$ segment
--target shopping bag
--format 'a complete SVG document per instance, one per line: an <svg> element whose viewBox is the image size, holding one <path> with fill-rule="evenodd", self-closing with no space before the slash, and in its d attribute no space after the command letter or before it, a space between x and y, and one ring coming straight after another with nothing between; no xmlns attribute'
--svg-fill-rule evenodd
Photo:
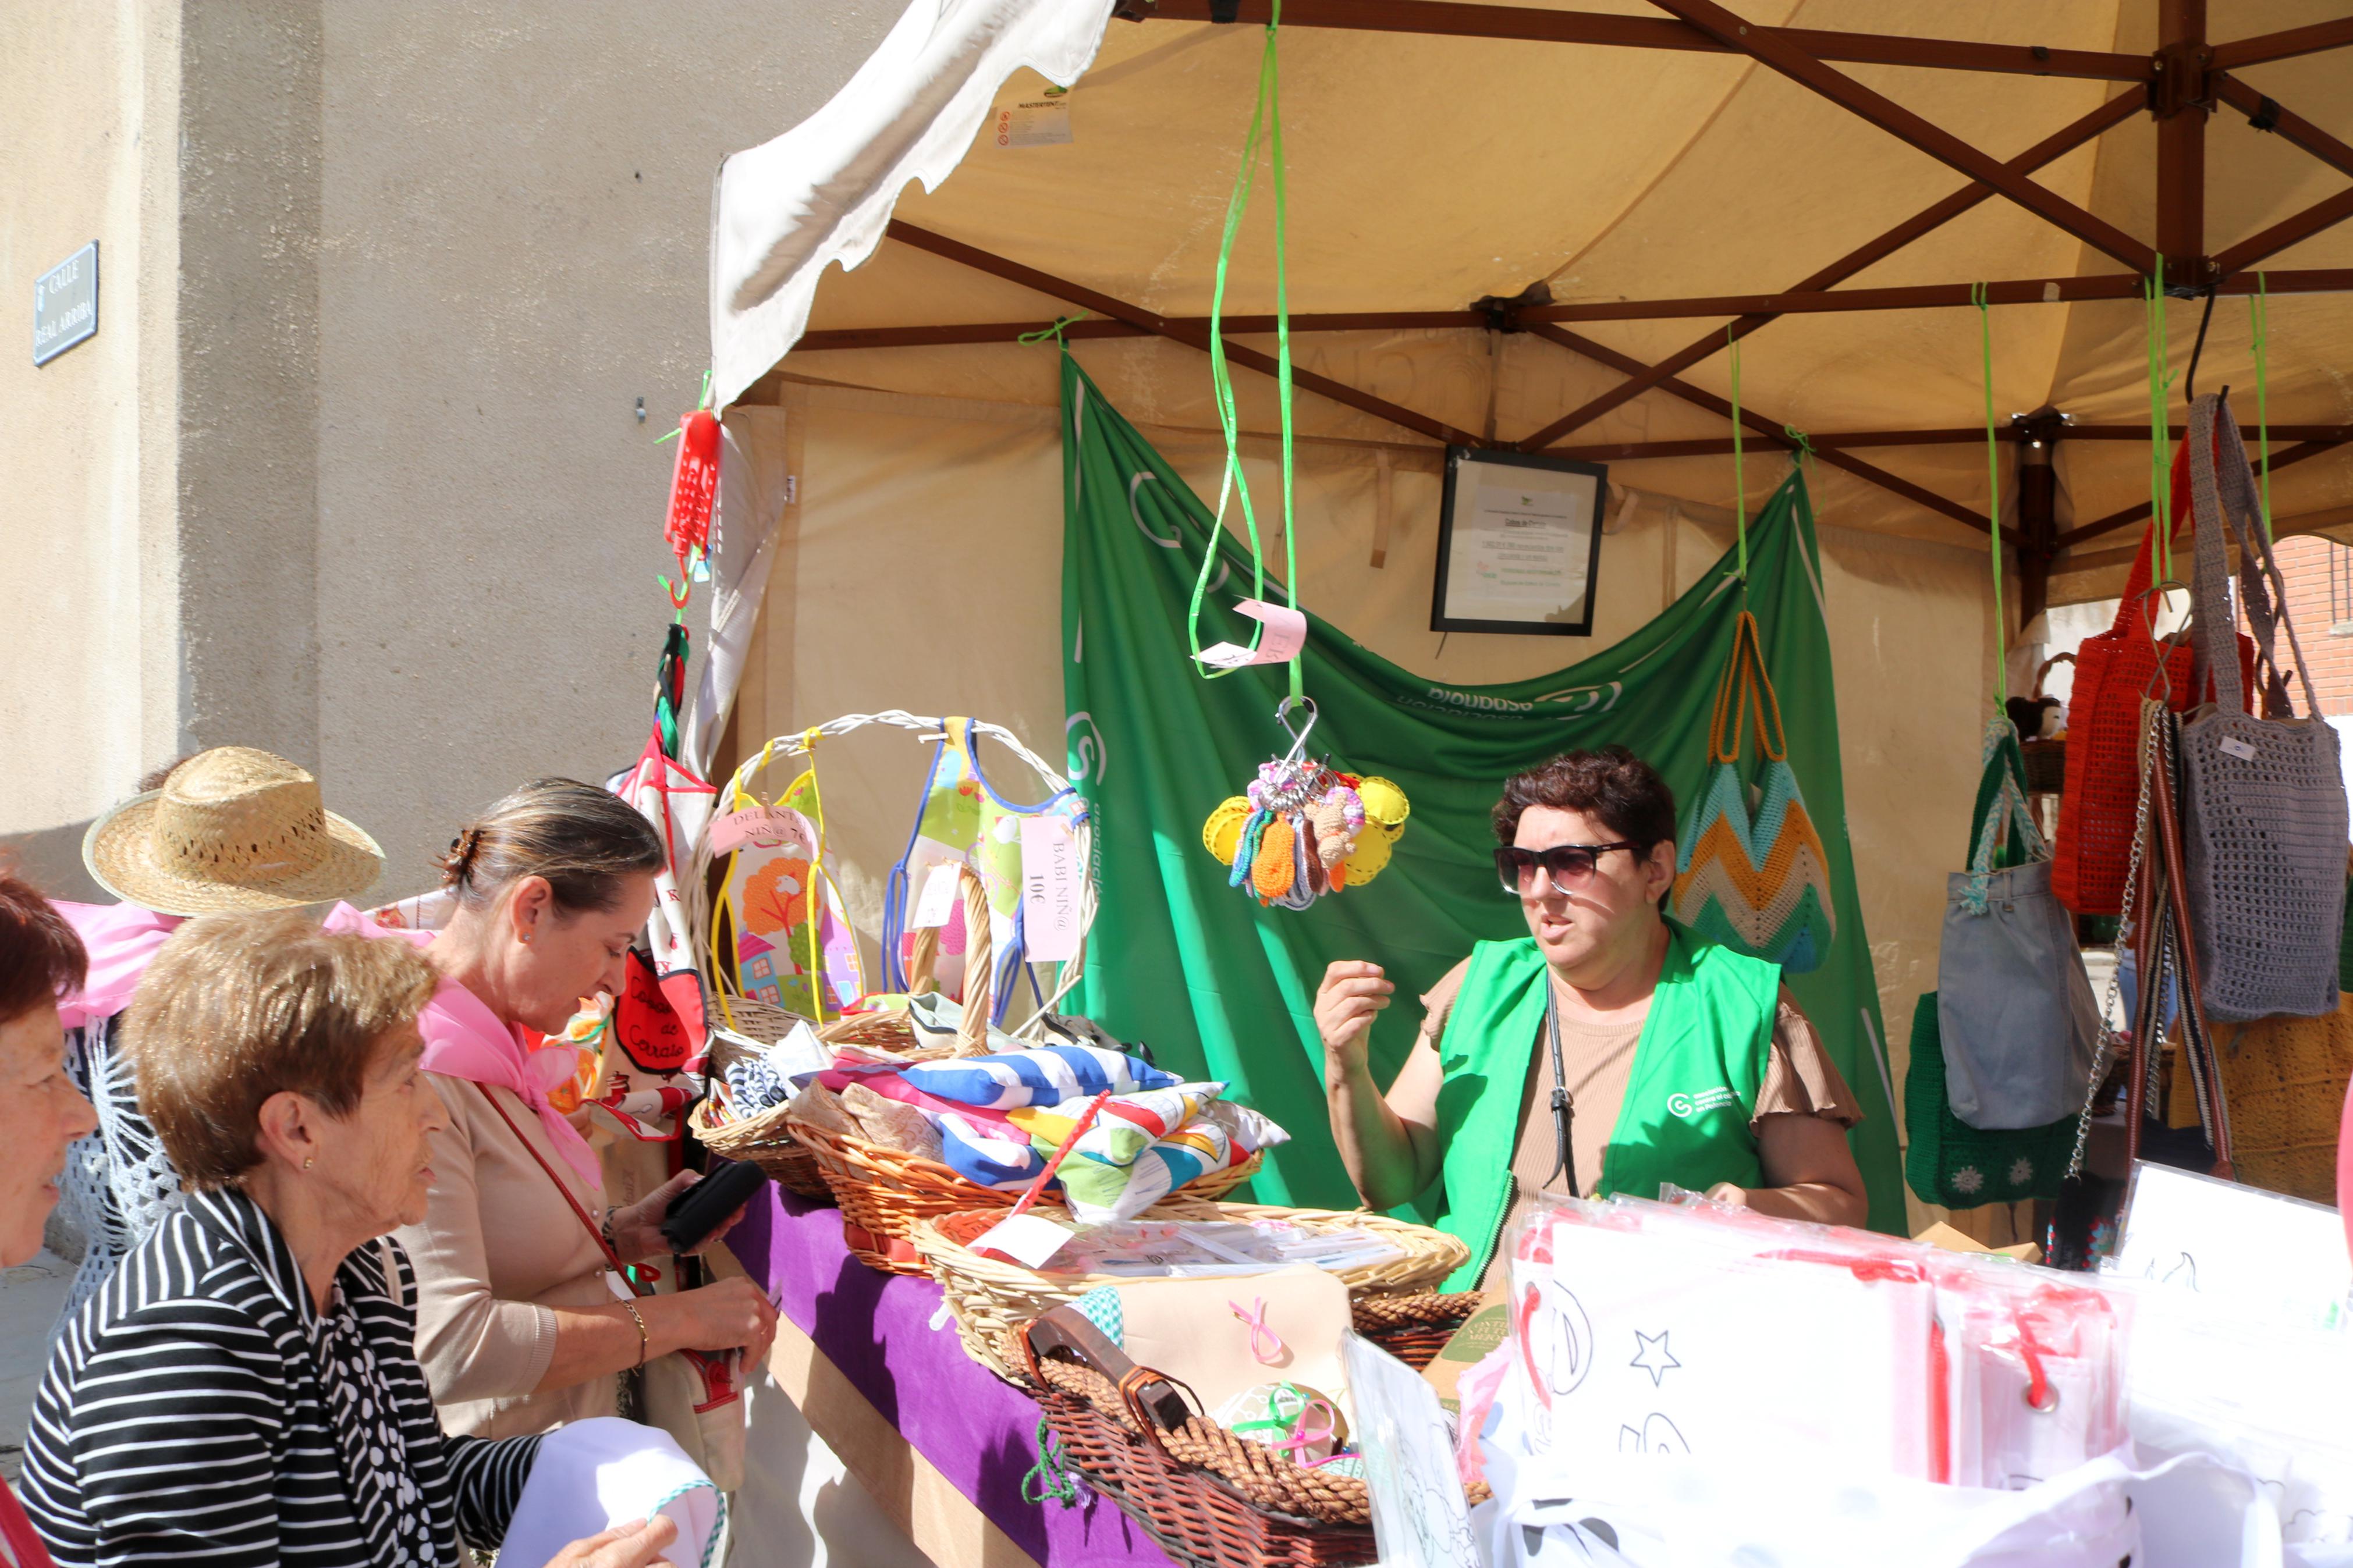
<svg viewBox="0 0 2353 1568"><path fill-rule="evenodd" d="M2041 1127L1993 1131L1973 1128L1953 1114L1947 1086L1945 1056L1939 1039L1939 993L1930 992L1921 996L1915 1014L1904 1099L1909 1142L1905 1153L1906 1183L1921 1200L1956 1209L2059 1195L2078 1123L2073 1111Z"/></svg>
<svg viewBox="0 0 2353 1568"><path fill-rule="evenodd" d="M669 1434L722 1493L733 1493L744 1485L746 1442L744 1408L738 1373L739 1352L710 1353L681 1350L653 1358L640 1369L638 1391L645 1421Z"/></svg>
<svg viewBox="0 0 2353 1568"><path fill-rule="evenodd" d="M2338 1008L2337 956L2343 924L2348 816L2337 731L2324 719L2285 604L2285 590L2263 529L2245 450L2229 406L2211 394L2193 406L2189 441L2197 539L2195 628L2201 665L2225 666L2232 656L2225 533L2234 535L2241 548L2240 596L2266 680L2266 718L2250 714L2240 689L2223 681L2213 702L2185 716L2181 733L2187 895L2207 1015L2215 1021L2242 1022L2281 1015L2326 1016ZM2306 717L2291 718L2274 637L2283 629L2306 702Z"/></svg>
<svg viewBox="0 0 2353 1568"><path fill-rule="evenodd" d="M2143 538L2110 630L2086 638L2079 649L2070 703L2064 781L2053 859L2052 889L2062 905L2080 915L2119 915L2130 847L2134 835L2141 700L2153 696L2180 712L2200 702L2194 651L2184 637L2156 638L2151 563L2157 529L2153 524ZM2187 439L2176 452L2172 482L2176 538L2190 515ZM2241 636L2242 696L2252 691L2253 642Z"/></svg>
<svg viewBox="0 0 2353 1568"><path fill-rule="evenodd" d="M1952 1115L1970 1128L1988 1131L2041 1129L2077 1110L2084 1098L2099 1031L2098 1012L2070 918L2051 894L2048 847L2028 806L2022 756L2010 720L1998 713L1988 724L1968 871L1951 874L1940 949L1937 1022Z"/></svg>
<svg viewBox="0 0 2353 1568"><path fill-rule="evenodd" d="M1778 963L1787 973L1810 972L1826 959L1835 935L1833 897L1828 877L1827 854L1788 761L1778 700L1766 672L1754 616L1743 610L1736 623L1734 647L1720 680L1710 733L1710 770L1704 788L1693 801L1681 833L1678 874L1670 902L1676 921L1702 935L1746 954ZM1752 705L1762 764L1754 810L1741 759Z"/></svg>

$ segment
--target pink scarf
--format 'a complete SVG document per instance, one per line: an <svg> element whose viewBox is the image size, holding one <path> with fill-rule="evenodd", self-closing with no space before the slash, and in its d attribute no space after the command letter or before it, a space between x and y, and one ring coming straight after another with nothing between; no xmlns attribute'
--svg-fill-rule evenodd
<svg viewBox="0 0 2353 1568"><path fill-rule="evenodd" d="M88 974L83 988L60 1000L62 1026L69 1031L113 1016L127 1007L137 983L166 938L184 921L184 917L164 914L127 903L98 906L58 900L53 905L79 936L90 956Z"/></svg>
<svg viewBox="0 0 2353 1568"><path fill-rule="evenodd" d="M577 1051L559 1048L530 1049L519 1031L501 1023L482 1000L459 981L444 977L417 1022L426 1045L421 1064L427 1070L512 1091L537 1113L552 1145L593 1192L603 1188L600 1163L583 1135L551 1102L549 1089L571 1077L577 1064ZM322 923L327 931L406 939L422 949L435 933L385 927L347 905L339 903Z"/></svg>

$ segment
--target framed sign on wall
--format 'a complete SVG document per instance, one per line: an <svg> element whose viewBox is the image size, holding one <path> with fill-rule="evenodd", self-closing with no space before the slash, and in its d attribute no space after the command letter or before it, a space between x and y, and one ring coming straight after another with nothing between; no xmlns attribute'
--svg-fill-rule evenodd
<svg viewBox="0 0 2353 1568"><path fill-rule="evenodd" d="M1590 636L1593 625L1595 584L1607 479L1605 466L1504 450L1450 447L1447 451L1430 627L1433 631Z"/></svg>

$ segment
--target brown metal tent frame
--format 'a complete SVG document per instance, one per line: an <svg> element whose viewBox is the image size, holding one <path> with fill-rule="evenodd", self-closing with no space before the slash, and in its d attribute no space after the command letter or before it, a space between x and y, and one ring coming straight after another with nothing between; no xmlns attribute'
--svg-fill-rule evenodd
<svg viewBox="0 0 2353 1568"><path fill-rule="evenodd" d="M2147 56L1749 25L1712 0L1651 0L1671 17L1649 18L1439 0L1283 0L1283 26L1746 55L1967 176L1968 184L1780 293L1563 305L1540 300L1483 301L1466 310L1293 314L1292 331L1479 328L1537 335L1625 375L1613 388L1515 441L1493 442L1318 374L1293 368L1295 384L1443 443L1619 461L1731 451L1730 438L1565 446L1564 438L1640 395L1656 389L1729 419L1732 405L1678 378L1681 373L1785 314L1974 306L1979 298L2002 305L2138 298L2161 262L2168 294L2251 294L2262 260L2353 216L2353 185L2211 255L2205 230L2205 138L2208 118L2223 103L2336 170L2353 176L2353 148L2232 75L2232 69L2353 45L2353 17L2217 43L2208 39L2206 0L2158 0L2159 48ZM1835 68L1832 61L2110 80L2126 88L2063 129L2004 162L1971 146ZM2118 261L2127 271L2083 277L1841 290L1842 282L1981 203L1999 195ZM2024 585L2021 621L2039 614L2058 554L2148 515L2147 501L2060 532L2050 458L2059 439L2147 440L2142 426L2082 426L2045 410L2014 418L2007 435L2019 444L2019 527L2000 531L2017 548ZM2142 111L2158 123L2156 243L2145 243L2032 181L2032 173ZM1208 320L1163 315L897 219L889 237L1095 313L1063 328L1066 338L1157 335L1208 352ZM1852 448L1971 441L1981 430L1826 432L1807 438L1817 458L1983 533L1999 522L1852 456ZM807 331L795 346L804 351L1008 342L1052 323L1024 321ZM1564 322L1724 317L1728 322L1652 364L1569 332ZM1113 15L1125 19L1266 24L1271 0L1118 0ZM2273 435L2299 443L2270 457L2280 468L2353 441L2353 426L2273 426ZM2353 268L2267 271L2268 293L2353 291ZM1738 418L1769 446L1795 446L1779 419L1744 405ZM1274 357L1229 340L1230 360L1271 375ZM1229 316L1226 333L1271 332L1273 317Z"/></svg>

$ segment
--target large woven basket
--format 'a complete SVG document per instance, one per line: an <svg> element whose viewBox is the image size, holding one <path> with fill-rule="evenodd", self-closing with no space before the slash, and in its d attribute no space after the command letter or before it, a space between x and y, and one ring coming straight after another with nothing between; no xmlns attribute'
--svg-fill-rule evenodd
<svg viewBox="0 0 2353 1568"><path fill-rule="evenodd" d="M924 1219L914 1224L907 1238L933 1277L940 1282L967 1353L1002 1376L1018 1379L1016 1365L1002 1359L1005 1336L1049 1310L1102 1286L1134 1282L1126 1277L1102 1275L1046 1275L971 1251L969 1244L1002 1217L1002 1209L970 1210ZM1436 1230L1365 1212L1342 1212L1216 1203L1198 1217L1226 1221L1287 1220L1315 1229L1368 1230L1402 1249L1404 1257L1337 1274L1355 1298L1401 1298L1429 1292L1469 1256L1461 1240ZM1426 1348L1425 1361L1441 1346L1449 1328ZM1409 1331L1416 1319L1391 1325L1394 1330ZM1195 1193L1189 1185L1178 1196Z"/></svg>
<svg viewBox="0 0 2353 1568"><path fill-rule="evenodd" d="M1009 1333L998 1354L1019 1367L1017 1384L1036 1399L1071 1462L1089 1484L1139 1523L1174 1561L1189 1568L1332 1568L1376 1562L1368 1492L1364 1480L1300 1465L1197 1414L1174 1431L1161 1432L1113 1383L1091 1368L1036 1357L1024 1332ZM1367 1299L1354 1305L1357 1330L1377 1340L1409 1318L1425 1330L1426 1355L1409 1345L1403 1359L1419 1368L1480 1303L1476 1294Z"/></svg>
<svg viewBox="0 0 2353 1568"><path fill-rule="evenodd" d="M708 1053L712 1089L688 1111L687 1124L707 1149L726 1158L755 1163L782 1186L803 1197L831 1204L832 1193L810 1152L792 1136L785 1122L786 1105L780 1103L744 1118L730 1118L725 1100L724 1070L737 1059L760 1047L761 1040L723 1028L712 1030ZM737 1003L739 1020L746 1004Z"/></svg>
<svg viewBox="0 0 2353 1568"><path fill-rule="evenodd" d="M878 1270L920 1276L928 1272L912 1242L918 1223L964 1211L1009 1209L1021 1194L977 1186L944 1164L787 1118L792 1135L810 1150L843 1213L845 1237L854 1256ZM1263 1158L1254 1153L1247 1162L1190 1183L1179 1194L1212 1199L1234 1189L1255 1174Z"/></svg>

